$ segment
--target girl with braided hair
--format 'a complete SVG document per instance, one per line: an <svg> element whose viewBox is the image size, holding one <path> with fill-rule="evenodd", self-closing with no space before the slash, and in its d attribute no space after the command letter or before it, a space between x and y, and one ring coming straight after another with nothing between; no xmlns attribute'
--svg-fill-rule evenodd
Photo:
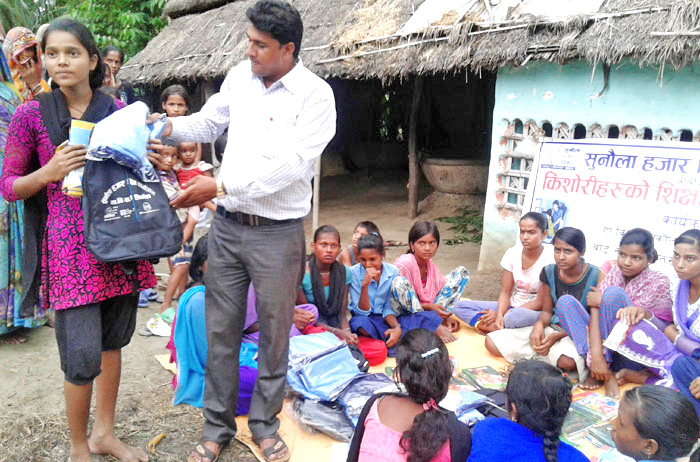
<svg viewBox="0 0 700 462"><path fill-rule="evenodd" d="M446 347L437 334L422 328L408 331L399 341L396 358L395 380L400 381L406 389L407 394L381 393L374 396L366 403L358 421L346 462L436 462L465 461L471 448L471 439L468 427L457 420L455 414L436 405L447 395L452 367Z"/></svg>
<svg viewBox="0 0 700 462"><path fill-rule="evenodd" d="M525 360L515 364L510 374L506 390L506 405L508 409L510 420L502 418L489 418L476 424L473 431L472 441L473 445L468 462L504 461L515 462L583 462L588 460L585 455L573 447L559 440L560 431L571 402L571 384L558 369L544 362L536 360Z"/></svg>

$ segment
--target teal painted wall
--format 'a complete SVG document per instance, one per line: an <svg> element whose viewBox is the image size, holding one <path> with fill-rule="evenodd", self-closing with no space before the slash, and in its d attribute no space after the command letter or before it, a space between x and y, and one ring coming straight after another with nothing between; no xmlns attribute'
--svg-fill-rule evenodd
<svg viewBox="0 0 700 462"><path fill-rule="evenodd" d="M505 152L501 142L509 122L517 118L524 122L534 120L539 127L545 120L555 127L560 123L565 123L571 128L578 123L588 126L597 122L601 127L635 125L639 131L650 127L654 133L665 128L677 133L684 128L697 135L700 130L700 64L696 63L678 71L666 68L662 76L657 69L639 67L629 62L611 67L607 90L599 97L592 97L604 88L604 70L601 64L594 71L590 64L578 61L561 66L556 64L536 61L519 68L504 68L498 72L496 82L489 181L484 216L484 234L480 256L479 269L496 270L502 253L516 241L518 217L497 208L496 192L500 188L498 175L503 169L498 158Z"/></svg>

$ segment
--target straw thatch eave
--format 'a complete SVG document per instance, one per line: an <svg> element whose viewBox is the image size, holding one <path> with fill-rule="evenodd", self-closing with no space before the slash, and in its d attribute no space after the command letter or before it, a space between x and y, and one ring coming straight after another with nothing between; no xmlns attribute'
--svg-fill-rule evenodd
<svg viewBox="0 0 700 462"><path fill-rule="evenodd" d="M173 19L186 15L203 12L213 8L221 6L225 4L237 0L168 0L164 8L163 14Z"/></svg>
<svg viewBox="0 0 700 462"><path fill-rule="evenodd" d="M171 81L193 81L202 79L221 78L236 64L244 59L248 42L246 33L249 23L244 13L256 0L238 0L197 14L190 14L172 19L169 24L138 53L123 66L118 76L126 82L139 85L159 85ZM292 4L298 9L304 22L304 33L300 56L306 66L325 77L329 75L326 69L315 64L326 56L330 43L348 19L358 0L291 0Z"/></svg>
<svg viewBox="0 0 700 462"><path fill-rule="evenodd" d="M400 36L396 33L383 37L370 33L363 37L352 34L352 40L347 39L348 31L354 32L355 24L362 24L365 19L357 14L332 45L328 53L329 57L319 63L327 68L327 73L347 78L378 78L385 81L415 75L487 70L494 71L506 66L520 66L532 59L562 63L575 59L582 59L592 63L615 64L627 59L642 66L672 67L678 69L700 59L700 3L696 0L606 0L596 14L572 16L559 21L529 16L499 23L490 23L476 17L467 18L454 25L437 24L420 32L407 36ZM394 5L420 4L420 1L394 0ZM379 0L364 0L366 6Z"/></svg>

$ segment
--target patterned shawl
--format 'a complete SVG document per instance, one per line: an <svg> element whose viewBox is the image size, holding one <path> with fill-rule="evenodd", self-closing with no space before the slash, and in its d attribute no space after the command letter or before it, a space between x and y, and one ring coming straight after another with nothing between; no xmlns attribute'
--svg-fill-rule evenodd
<svg viewBox="0 0 700 462"><path fill-rule="evenodd" d="M35 36L29 29L22 27L16 27L7 32L3 45L3 51L9 65L10 72L19 93L23 100L29 100L33 98L33 94L21 77L21 62L23 53L33 49L34 51L34 70L40 77L42 73L42 55L39 44ZM51 91L45 81L40 80L40 84L45 92Z"/></svg>
<svg viewBox="0 0 700 462"><path fill-rule="evenodd" d="M602 294L606 288L615 286L623 288L629 296L631 300L635 305L645 309L653 314L657 318L667 322L673 322L672 305L672 300L670 294L670 282L668 277L661 273L646 268L634 278L627 282L619 267L615 263L601 284L599 289Z"/></svg>

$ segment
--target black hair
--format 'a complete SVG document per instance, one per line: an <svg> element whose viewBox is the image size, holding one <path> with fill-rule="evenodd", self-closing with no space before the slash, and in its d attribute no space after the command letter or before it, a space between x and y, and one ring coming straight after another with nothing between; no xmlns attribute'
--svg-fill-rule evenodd
<svg viewBox="0 0 700 462"><path fill-rule="evenodd" d="M299 54L303 33L303 25L301 17L297 9L288 3L277 0L260 0L251 7L247 9L246 15L256 29L269 34L282 45L292 42L294 46L293 58L296 60Z"/></svg>
<svg viewBox="0 0 700 462"><path fill-rule="evenodd" d="M115 99L120 99L121 96L119 90L116 88L107 86L103 86L99 88L99 92L100 91Z"/></svg>
<svg viewBox="0 0 700 462"><path fill-rule="evenodd" d="M539 229L543 232L547 231L547 218L544 214L537 212L528 212L520 218L519 223L526 219L534 221Z"/></svg>
<svg viewBox="0 0 700 462"><path fill-rule="evenodd" d="M573 247L579 252L583 255L586 249L586 242L584 233L579 229L572 227L565 227L558 230L554 236L553 240L560 240Z"/></svg>
<svg viewBox="0 0 700 462"><path fill-rule="evenodd" d="M161 144L164 146L174 147L179 149L179 142L174 139L174 138L169 137L165 137L161 140Z"/></svg>
<svg viewBox="0 0 700 462"><path fill-rule="evenodd" d="M517 423L543 436L543 449L545 462L556 462L561 428L571 403L571 383L557 368L544 362L536 360L524 360L515 364L510 373L506 388L507 404L509 412L513 403L517 411Z"/></svg>
<svg viewBox="0 0 700 462"><path fill-rule="evenodd" d="M376 250L379 254L383 256L385 252L384 244L383 240L381 236L377 234L372 233L361 237L357 243L358 250L358 254L364 249L372 249Z"/></svg>
<svg viewBox="0 0 700 462"><path fill-rule="evenodd" d="M619 246L628 245L639 245L644 251L650 263L653 263L656 259L658 255L654 247L654 237L648 230L641 228L634 228L628 231L622 236Z"/></svg>
<svg viewBox="0 0 700 462"><path fill-rule="evenodd" d="M421 221L414 224L409 231L408 237L409 245L409 249L406 253L413 253L413 252L410 246L417 241L423 237L429 234L433 235L436 241L438 246L440 242L440 235L439 230L437 226L434 222L426 221Z"/></svg>
<svg viewBox="0 0 700 462"><path fill-rule="evenodd" d="M405 387L410 399L419 404L429 403L431 399L438 403L446 396L452 372L452 367L447 349L438 336L429 330L419 328L407 331L398 343L396 355L396 369L398 377ZM401 447L408 455L407 462L429 461L434 457L447 440L449 435L447 411L430 407L414 418L412 427L403 433L400 443Z"/></svg>
<svg viewBox="0 0 700 462"><path fill-rule="evenodd" d="M682 233L679 237L674 240L674 246L680 244L686 244L695 245L700 251L700 230L696 229L689 229Z"/></svg>
<svg viewBox="0 0 700 462"><path fill-rule="evenodd" d="M320 235L326 233L330 234L334 234L337 238L339 245L340 243L340 235L338 230L334 226L330 225L323 225L318 228L314 233L313 238L313 242L317 242Z"/></svg>
<svg viewBox="0 0 700 462"><path fill-rule="evenodd" d="M198 241L192 253L190 262L189 273L190 277L192 280L190 286L200 283L203 283L204 274L203 267L208 258L208 235L203 235Z"/></svg>
<svg viewBox="0 0 700 462"><path fill-rule="evenodd" d="M185 87L179 84L173 84L164 89L162 93L160 98L162 104L167 102L168 97L174 95L182 97L185 101L186 105L189 110L190 106L190 97Z"/></svg>
<svg viewBox="0 0 700 462"><path fill-rule="evenodd" d="M375 234L379 236L380 237L382 237L378 227L376 224L371 221L361 221L355 226L354 230L357 230L359 228L363 228L370 234Z"/></svg>
<svg viewBox="0 0 700 462"><path fill-rule="evenodd" d="M93 37L87 27L81 23L70 18L60 18L51 22L47 28L42 38L41 47L45 51L47 40L51 33L57 31L61 31L69 33L74 36L87 51L90 57L97 56L97 64L94 70L90 71L89 76L89 82L91 90L98 90L103 84L105 72L102 63L102 57Z"/></svg>
<svg viewBox="0 0 700 462"><path fill-rule="evenodd" d="M555 205L560 206L560 204L558 200L554 200L552 204L553 207Z"/></svg>
<svg viewBox="0 0 700 462"><path fill-rule="evenodd" d="M655 440L659 446L657 452L648 458L656 460L674 460L680 457L686 456L698 440L698 435L700 431L700 424L694 407L690 401L680 393L672 389L655 385L645 385L626 391L621 402L634 407L633 425L642 438ZM697 462L700 458L700 451L696 450L690 457L690 461Z"/></svg>
<svg viewBox="0 0 700 462"><path fill-rule="evenodd" d="M124 54L122 50L117 47L112 45L107 45L102 51L103 57L105 57L111 52L116 52L120 55L120 59L123 65L124 59Z"/></svg>

